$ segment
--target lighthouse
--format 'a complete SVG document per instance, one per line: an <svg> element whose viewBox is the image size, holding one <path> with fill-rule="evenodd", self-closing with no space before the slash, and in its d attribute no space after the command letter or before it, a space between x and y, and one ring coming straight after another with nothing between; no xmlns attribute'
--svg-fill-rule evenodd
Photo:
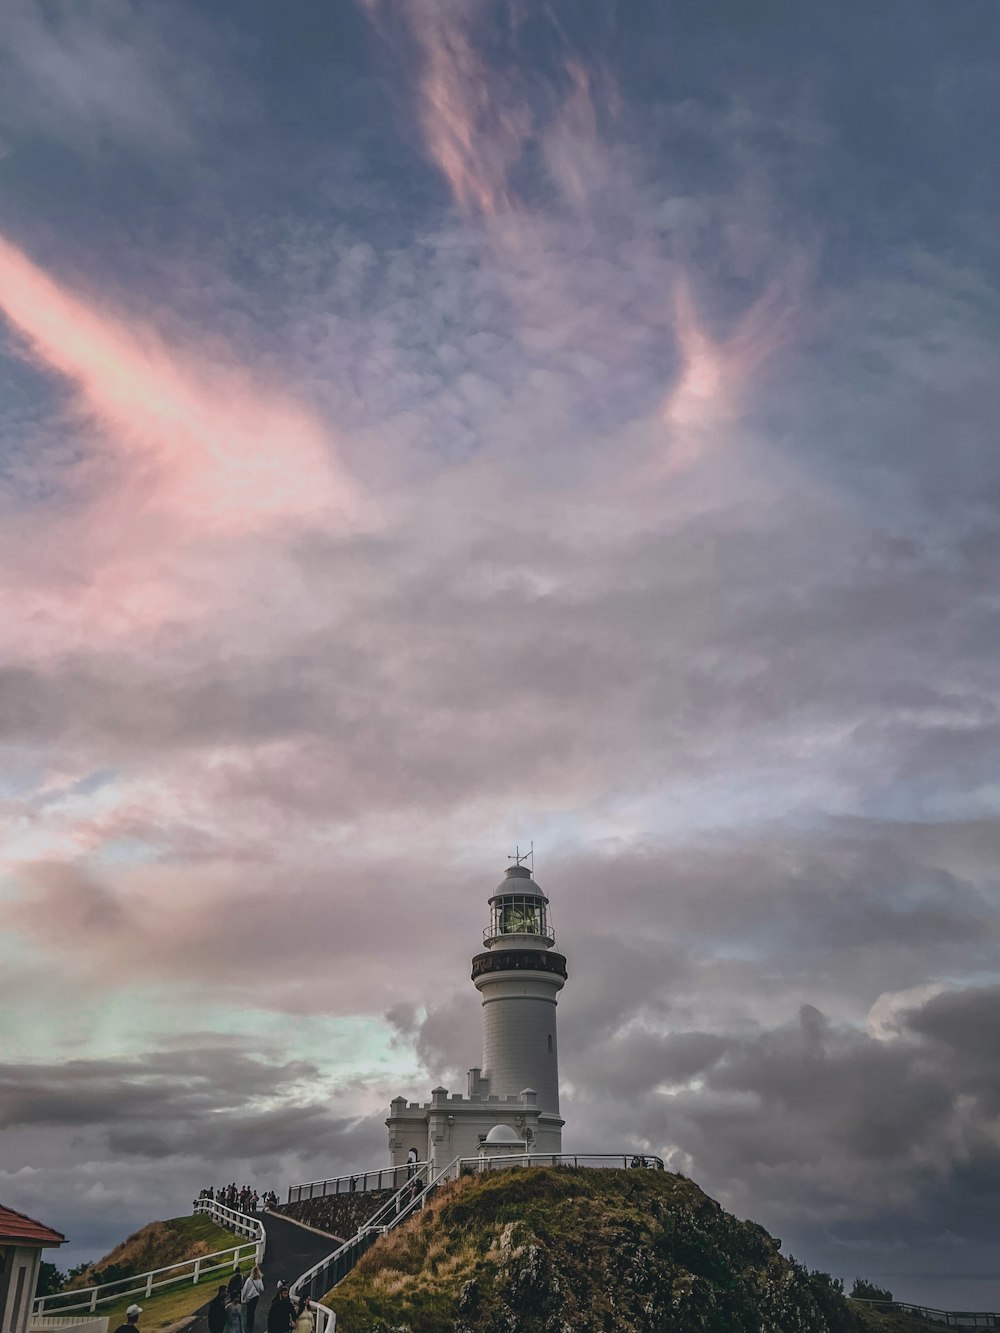
<svg viewBox="0 0 1000 1333"><path fill-rule="evenodd" d="M556 1000L567 979L566 958L555 950L549 902L519 855L488 900L489 918L483 933L483 947L472 959L472 979L482 1003L482 1064L468 1069L466 1093L454 1093L440 1086L432 1090L430 1102L412 1103L402 1096L392 1100L388 1120L390 1164L401 1165L413 1149L421 1159L445 1165L456 1157L472 1157L502 1142L521 1143L531 1152L560 1153L564 1121L560 1116Z"/></svg>
<svg viewBox="0 0 1000 1333"><path fill-rule="evenodd" d="M473 958L472 979L483 1000L483 1077L488 1080L490 1092L505 1097L531 1087L536 1093L540 1110L550 1115L559 1116L558 1048L556 1034L556 999L567 978L566 957L553 951L554 941L548 911L549 903L526 866L520 863L507 867L504 878L489 901L491 920L484 933L485 950Z"/></svg>

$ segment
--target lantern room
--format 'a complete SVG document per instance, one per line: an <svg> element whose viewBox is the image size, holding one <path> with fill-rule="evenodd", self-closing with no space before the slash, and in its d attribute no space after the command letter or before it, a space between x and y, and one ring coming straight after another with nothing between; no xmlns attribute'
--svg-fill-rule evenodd
<svg viewBox="0 0 1000 1333"><path fill-rule="evenodd" d="M505 878L490 899L490 924L484 929L484 942L488 948L521 946L528 938L534 943L543 942L546 948L555 943L548 911L549 903L526 866L517 864L506 868Z"/></svg>

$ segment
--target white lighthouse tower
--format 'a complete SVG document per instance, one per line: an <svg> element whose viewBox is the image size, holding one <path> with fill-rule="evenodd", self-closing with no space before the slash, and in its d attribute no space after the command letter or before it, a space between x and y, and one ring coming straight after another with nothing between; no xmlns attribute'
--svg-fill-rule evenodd
<svg viewBox="0 0 1000 1333"><path fill-rule="evenodd" d="M567 978L565 957L555 951L548 900L519 856L489 899L490 921L484 932L484 950L473 957L472 979L483 1000L483 1066L469 1069L466 1094L451 1093L441 1086L432 1090L430 1103L408 1103L405 1097L394 1098L387 1121L391 1164L400 1165L413 1148L421 1159L444 1165L457 1156L474 1156L503 1139L525 1144L530 1152L560 1153L564 1120L560 1117L556 1015L557 997ZM498 1125L514 1131L512 1138Z"/></svg>
<svg viewBox="0 0 1000 1333"><path fill-rule="evenodd" d="M483 1077L488 1080L490 1092L499 1096L516 1095L528 1087L536 1092L540 1111L547 1116L559 1117L558 1052L556 1030L556 999L567 978L565 957L552 951L554 940L549 920L548 901L524 864L508 866L505 877L490 899L491 920L483 935L486 951L473 958L472 978L483 999Z"/></svg>

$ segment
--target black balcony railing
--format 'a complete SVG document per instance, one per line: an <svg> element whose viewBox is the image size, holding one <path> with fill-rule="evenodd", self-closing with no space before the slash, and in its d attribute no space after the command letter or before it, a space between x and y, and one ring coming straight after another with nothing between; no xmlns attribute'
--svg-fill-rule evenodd
<svg viewBox="0 0 1000 1333"><path fill-rule="evenodd" d="M565 980L567 976L566 957L556 952L541 950L504 949L493 952L485 952L475 956L472 965L472 981L484 975L509 971L528 970L551 973Z"/></svg>

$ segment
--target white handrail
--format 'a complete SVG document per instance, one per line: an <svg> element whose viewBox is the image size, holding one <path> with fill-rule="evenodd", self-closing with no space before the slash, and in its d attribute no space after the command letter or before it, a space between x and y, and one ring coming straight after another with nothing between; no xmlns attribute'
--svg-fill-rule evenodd
<svg viewBox="0 0 1000 1333"><path fill-rule="evenodd" d="M405 1182L416 1168L426 1166L424 1161L349 1173L339 1176L289 1186L287 1202L292 1203L339 1194L371 1192L385 1188L398 1189L401 1182Z"/></svg>
<svg viewBox="0 0 1000 1333"><path fill-rule="evenodd" d="M488 1170L496 1166L511 1166L515 1165L534 1166L582 1165L592 1169L601 1169L599 1164L614 1168L637 1168L665 1170L663 1159L658 1156L647 1153L591 1154L553 1154L528 1151L524 1153L459 1158L460 1168L468 1166L478 1170Z"/></svg>
<svg viewBox="0 0 1000 1333"><path fill-rule="evenodd" d="M311 1301L311 1306L316 1315L314 1333L335 1333L337 1318L336 1312L330 1308L317 1301Z"/></svg>
<svg viewBox="0 0 1000 1333"><path fill-rule="evenodd" d="M365 1250L374 1238L389 1231L412 1212L417 1202L425 1198L430 1189L448 1172L449 1166L426 1185L422 1182L430 1164L423 1163L391 1199L360 1227L356 1234L305 1272L293 1283L290 1293L293 1298L301 1297L306 1286L312 1285L316 1277L340 1266L338 1261L345 1260L353 1249ZM412 1196L407 1202L402 1197L408 1193Z"/></svg>
<svg viewBox="0 0 1000 1333"><path fill-rule="evenodd" d="M226 1205L221 1204L218 1200L202 1197L194 1201L193 1210L195 1214L208 1214L216 1221L227 1229L246 1236L258 1246L257 1263L261 1263L265 1254L266 1242L266 1233L262 1223L256 1215L243 1213Z"/></svg>
<svg viewBox="0 0 1000 1333"><path fill-rule="evenodd" d="M190 1281L195 1285L208 1273L231 1266L235 1271L252 1245L255 1264L261 1262L265 1251L266 1239L263 1227L258 1219L239 1214L213 1200L199 1199L194 1204L194 1213L209 1213L215 1220L228 1229L249 1237L247 1243L106 1283L35 1298L32 1305L32 1316L45 1314L48 1303L54 1312L65 1313L78 1310L94 1311L99 1304L130 1295L150 1296L153 1290L182 1281ZM188 1271L161 1281L154 1280L159 1274L170 1273L182 1268ZM73 1303L60 1303L70 1296L87 1298Z"/></svg>
<svg viewBox="0 0 1000 1333"><path fill-rule="evenodd" d="M900 1300L886 1300L874 1298L864 1298L850 1296L848 1300L885 1312L899 1311L949 1327L970 1328L1000 1328L1000 1312L984 1311L948 1311L916 1304Z"/></svg>

